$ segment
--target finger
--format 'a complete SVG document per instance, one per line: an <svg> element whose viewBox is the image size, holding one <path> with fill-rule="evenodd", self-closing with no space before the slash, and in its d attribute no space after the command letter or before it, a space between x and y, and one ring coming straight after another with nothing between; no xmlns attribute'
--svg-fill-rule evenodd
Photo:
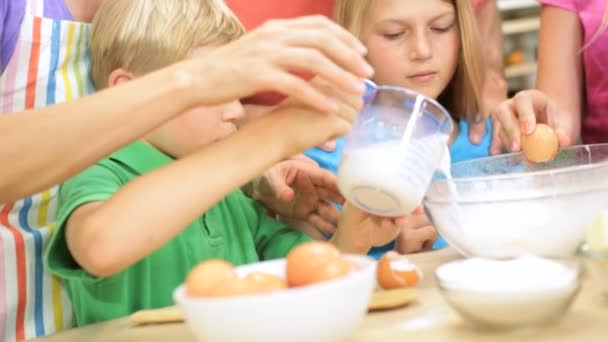
<svg viewBox="0 0 608 342"><path fill-rule="evenodd" d="M422 206L418 206L412 213L412 215L418 216L416 215L422 215L424 212L424 208Z"/></svg>
<svg viewBox="0 0 608 342"><path fill-rule="evenodd" d="M303 162L314 165L315 166L319 166L319 165L316 161L309 157L305 155L300 153L289 158L291 160L297 161L299 162Z"/></svg>
<svg viewBox="0 0 608 342"><path fill-rule="evenodd" d="M495 116L500 122L501 130L501 134L507 134L500 136L507 138L502 141L508 149L513 152L519 151L520 146L521 132L519 123L517 119L513 100L507 100L496 109Z"/></svg>
<svg viewBox="0 0 608 342"><path fill-rule="evenodd" d="M312 214L308 216L307 221L315 227L322 232L329 234L333 234L336 232L337 228L333 225L324 220L323 219L323 218L316 214Z"/></svg>
<svg viewBox="0 0 608 342"><path fill-rule="evenodd" d="M363 102L361 98L357 98L358 104L345 103L343 99L338 100L338 109L336 113L339 117L351 123L356 119L359 112L363 105Z"/></svg>
<svg viewBox="0 0 608 342"><path fill-rule="evenodd" d="M317 210L317 214L325 221L336 226L340 212L339 211L335 206L327 203L320 203Z"/></svg>
<svg viewBox="0 0 608 342"><path fill-rule="evenodd" d="M400 227L404 227L408 225L409 224L409 220L407 216L402 216L404 217L399 217L395 219L395 225L396 225Z"/></svg>
<svg viewBox="0 0 608 342"><path fill-rule="evenodd" d="M558 137L559 145L562 147L568 146L572 145L572 140L568 134L562 129L561 128L557 128L555 131L555 132Z"/></svg>
<svg viewBox="0 0 608 342"><path fill-rule="evenodd" d="M318 50L310 48L294 47L293 48L285 49L276 52L272 61L275 65L279 65L286 70L297 70L310 72L317 76L321 77L335 87L346 94L350 94L358 96L362 96L365 88L365 86L362 80L344 69Z"/></svg>
<svg viewBox="0 0 608 342"><path fill-rule="evenodd" d="M325 80L321 77L314 77L310 82L311 85L330 98L334 99L338 106L337 115L348 121L354 121L363 105L363 97L359 95L346 94ZM332 140L334 146L336 141Z"/></svg>
<svg viewBox="0 0 608 342"><path fill-rule="evenodd" d="M331 140L329 141L324 143L319 146L320 149L327 152L333 152L336 148L336 140Z"/></svg>
<svg viewBox="0 0 608 342"><path fill-rule="evenodd" d="M337 191L334 189L328 189L320 187L317 187L317 191L319 198L320 199L327 202L333 203L342 204L345 202L345 198Z"/></svg>
<svg viewBox="0 0 608 342"><path fill-rule="evenodd" d="M318 15L316 16L307 16L288 20L287 24L290 29L303 28L316 28L320 27L325 28L329 33L327 34L335 36L358 52L361 56L367 54L367 48L351 33L343 27L339 25L332 20L324 16Z"/></svg>
<svg viewBox="0 0 608 342"><path fill-rule="evenodd" d="M436 240L436 239L434 240L428 240L424 242L422 246L422 250L426 251L431 250L432 250L434 244Z"/></svg>
<svg viewBox="0 0 608 342"><path fill-rule="evenodd" d="M266 70L264 74L260 76L261 82L258 91L269 90L275 91L294 98L299 102L310 106L325 113L334 113L338 111L339 107L337 101L324 93L316 89L303 79L282 70L277 70L275 66Z"/></svg>
<svg viewBox="0 0 608 342"><path fill-rule="evenodd" d="M335 174L330 171L317 166L306 164L299 164L298 167L300 172L304 172L309 178L310 180L319 191L323 193L323 198L330 202L334 199L339 201L343 198L340 194L337 184L337 179Z"/></svg>
<svg viewBox="0 0 608 342"><path fill-rule="evenodd" d="M536 109L543 110L546 108L546 102L544 105L539 103L540 100L531 94L535 94L531 92L519 92L513 99L514 104L517 115L519 119L522 134L528 135L534 132L536 126L537 116Z"/></svg>
<svg viewBox="0 0 608 342"><path fill-rule="evenodd" d="M571 138L561 126L560 118L563 117L560 112L557 106L554 102L550 101L547 105L547 123L552 127L553 127L557 135L560 146L569 146L573 144L573 142Z"/></svg>
<svg viewBox="0 0 608 342"><path fill-rule="evenodd" d="M504 146L505 146L502 140L500 135L501 129L502 128L499 120L496 120L493 115L492 118L493 122L492 129L492 139L490 149L490 153L492 156L501 154L504 150Z"/></svg>
<svg viewBox="0 0 608 342"><path fill-rule="evenodd" d="M422 250L425 244L429 243L434 243L438 236L437 232L433 226L428 225L414 230L409 234L408 233L406 244L409 245L410 252L416 252Z"/></svg>
<svg viewBox="0 0 608 342"><path fill-rule="evenodd" d="M319 51L328 58L338 65L343 69L352 73L355 78L370 78L373 74L373 69L361 54L345 43L326 29L319 29L317 30L311 30L294 32L286 37L290 46L295 47L302 47L314 49Z"/></svg>
<svg viewBox="0 0 608 342"><path fill-rule="evenodd" d="M268 197L274 197L284 202L289 202L293 199L295 194L293 189L288 185L283 174L282 170L281 165L278 164L272 168L268 171L264 173L263 180L268 186L262 187L261 194Z"/></svg>
<svg viewBox="0 0 608 342"><path fill-rule="evenodd" d="M485 120L482 120L482 121L474 123L470 123L469 128L469 139L473 144L478 145L480 144L485 134L486 127Z"/></svg>

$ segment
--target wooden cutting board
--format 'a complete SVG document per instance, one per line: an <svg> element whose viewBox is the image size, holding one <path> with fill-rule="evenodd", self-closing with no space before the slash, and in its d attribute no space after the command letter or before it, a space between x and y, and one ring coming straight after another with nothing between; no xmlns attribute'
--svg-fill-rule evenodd
<svg viewBox="0 0 608 342"><path fill-rule="evenodd" d="M409 304L418 298L418 293L416 289L412 288L403 288L405 289L386 290L376 291L372 296L368 308L369 311L375 311L388 310L402 307ZM163 308L152 310L144 310L136 312L130 316L131 322L136 325L172 323L184 321L184 315L180 308L176 306Z"/></svg>

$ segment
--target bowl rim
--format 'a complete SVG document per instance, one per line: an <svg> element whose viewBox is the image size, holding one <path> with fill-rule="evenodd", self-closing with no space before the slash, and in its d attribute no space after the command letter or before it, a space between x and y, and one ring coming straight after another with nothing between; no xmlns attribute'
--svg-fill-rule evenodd
<svg viewBox="0 0 608 342"><path fill-rule="evenodd" d="M326 281L311 285L285 289L266 293L251 294L232 296L208 297L191 297L186 294L185 289L185 283L181 283L173 292L173 298L176 304L181 305L186 302L190 303L211 305L220 303L226 304L238 302L242 304L249 301L257 301L263 298L268 300L273 299L279 300L287 298L296 294L306 294L316 292L321 287L325 288L340 287L343 283L366 277L366 272L373 271L375 282L375 274L376 260L370 257L365 255L343 254L342 257L355 262L361 267L350 274L343 277ZM275 259L263 261L237 266L236 269L240 268L251 267L255 265L277 263L286 263L286 258Z"/></svg>
<svg viewBox="0 0 608 342"><path fill-rule="evenodd" d="M607 160L588 164L567 166L554 169L529 171L524 172L524 174L532 176L541 176L549 174L559 174L572 172L573 170L598 168L597 167L608 165L608 158ZM516 178L523 173L507 173L503 174L478 176L471 176L452 178L452 182L457 183L484 180L500 180L512 178ZM459 166L469 164L479 163L490 159L494 160L497 158L505 158L524 154L521 152L502 154L498 156L490 156L468 160L453 163L452 166ZM559 151L571 151L585 148L606 147L608 153L608 143L601 143L599 144L587 144L570 146L562 149ZM447 181L447 179L437 179L435 183L442 183Z"/></svg>
<svg viewBox="0 0 608 342"><path fill-rule="evenodd" d="M597 169L608 168L608 159L606 160L588 164L567 166L559 168L547 170L543 170L527 171L523 173L512 173L478 176L468 176L449 179L456 188L458 184L463 184L504 181L513 180L517 178L524 178L523 175L527 178L538 178L549 175L554 176L558 176L576 171L585 171ZM437 185L447 185L448 179L445 178L432 181L424 197L423 201L430 204L461 203L473 204L477 203L498 202L511 202L515 200L551 198L555 197L555 193L535 193L525 194L516 198L494 199L490 200L476 199L456 198L441 196L433 193L432 188ZM599 144L577 145L562 149L562 151L570 151L584 148L605 147L608 153L608 142ZM483 162L490 159L494 159L498 156L491 156L453 163L457 166ZM576 190L558 192L560 194L576 194L590 192L581 188ZM507 158L510 156L521 155L522 152L499 155L498 158ZM602 187L592 187L596 191L600 191Z"/></svg>
<svg viewBox="0 0 608 342"><path fill-rule="evenodd" d="M415 90L410 88L391 85L378 84L373 81L367 78L364 82L367 84L365 85L374 89L374 93L372 99L376 96L376 93L380 90L385 90L403 93L410 95L414 95L417 97L421 97L428 102L438 109L444 117L448 130L447 135L450 135L454 130L455 125L452 117L447 109L442 105L437 100L423 94ZM365 105L369 104L370 100L368 100Z"/></svg>
<svg viewBox="0 0 608 342"><path fill-rule="evenodd" d="M454 283L441 277L439 273L442 268L448 267L466 262L472 258L460 259L444 263L436 268L433 274L438 288L442 291L456 291L465 292L483 295L490 295L503 296L524 294L529 295L537 295L544 294L551 295L557 292L562 292L575 291L581 287L584 274L584 269L580 262L575 259L569 258L564 259L543 257L539 256L538 258L545 259L562 265L573 271L574 275L572 282L564 283L563 286L547 287L538 287L523 289L495 289L476 287L468 287L459 283L454 286L449 286ZM504 259L498 259L473 257L479 259L505 261L514 260L519 257L515 257Z"/></svg>
<svg viewBox="0 0 608 342"><path fill-rule="evenodd" d="M591 250L590 246L585 242L580 245L577 251L577 255L585 259L601 261L608 261L608 255L605 255Z"/></svg>

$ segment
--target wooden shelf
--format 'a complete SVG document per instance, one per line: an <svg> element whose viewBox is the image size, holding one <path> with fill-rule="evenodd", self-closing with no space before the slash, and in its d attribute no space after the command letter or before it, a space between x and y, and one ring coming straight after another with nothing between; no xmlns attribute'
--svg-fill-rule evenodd
<svg viewBox="0 0 608 342"><path fill-rule="evenodd" d="M504 21L502 25L502 30L504 35L510 35L528 32L533 32L539 30L540 26L540 17L524 17L526 18L508 20Z"/></svg>
<svg viewBox="0 0 608 342"><path fill-rule="evenodd" d="M537 1L538 0L498 0L497 2L498 8L502 11L506 11L524 9L536 7L540 6L539 5Z"/></svg>
<svg viewBox="0 0 608 342"><path fill-rule="evenodd" d="M507 79L512 78L528 76L535 75L537 66L536 63L525 63L523 64L507 66L505 69L505 76Z"/></svg>

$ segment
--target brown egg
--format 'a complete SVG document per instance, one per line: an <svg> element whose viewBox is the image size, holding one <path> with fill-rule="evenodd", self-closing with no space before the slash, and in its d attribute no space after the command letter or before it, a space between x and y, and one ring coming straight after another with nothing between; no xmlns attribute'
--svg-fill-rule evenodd
<svg viewBox="0 0 608 342"><path fill-rule="evenodd" d="M350 273L354 269L354 265L350 261L340 258L336 258L325 263L319 267L317 269L311 276L308 280L306 284L308 285L331 280L343 277Z"/></svg>
<svg viewBox="0 0 608 342"><path fill-rule="evenodd" d="M341 258L339 250L334 246L328 242L315 241L303 244L295 248L288 254L286 270L287 276L287 282L289 287L300 286L311 284L311 283L319 269L333 260Z"/></svg>
<svg viewBox="0 0 608 342"><path fill-rule="evenodd" d="M537 163L549 161L553 159L557 154L559 150L559 143L558 138L554 130L549 126L545 124L537 124L533 133L529 135L522 135L522 149L523 153L529 161Z"/></svg>
<svg viewBox="0 0 608 342"><path fill-rule="evenodd" d="M186 291L189 296L200 297L213 295L216 288L221 284L225 284L238 279L233 266L228 262L221 260L209 260L200 263L192 269L186 280Z"/></svg>
<svg viewBox="0 0 608 342"><path fill-rule="evenodd" d="M214 297L236 296L247 295L255 294L260 292L260 290L255 283L244 279L235 278L228 281L224 283L219 284L212 292L209 296Z"/></svg>
<svg viewBox="0 0 608 342"><path fill-rule="evenodd" d="M394 268L389 257L383 256L379 261L377 267L377 281L382 288L386 290L415 286L419 283L420 279L419 275L414 265L412 265L411 269L404 269L402 270ZM393 262L399 262L398 260Z"/></svg>
<svg viewBox="0 0 608 342"><path fill-rule="evenodd" d="M287 284L285 280L277 276L268 274L261 272L254 272L247 275L244 279L255 287L259 293L265 292L269 292L286 289L287 288Z"/></svg>

